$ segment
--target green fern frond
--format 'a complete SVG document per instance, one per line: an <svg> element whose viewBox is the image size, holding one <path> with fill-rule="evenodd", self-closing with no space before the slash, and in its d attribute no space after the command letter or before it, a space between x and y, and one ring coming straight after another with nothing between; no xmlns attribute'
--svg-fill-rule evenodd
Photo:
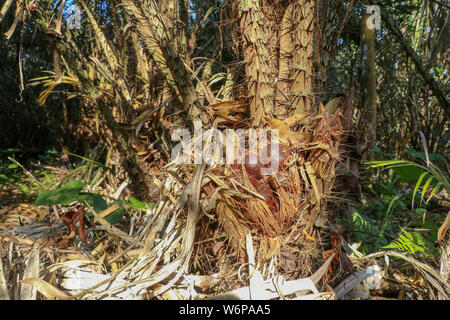
<svg viewBox="0 0 450 320"><path fill-rule="evenodd" d="M412 254L421 253L429 257L428 248L431 245L426 243L428 242L422 237L420 233L416 232L411 233L402 228L398 238L386 246L382 247L384 249L394 249L402 252L406 252Z"/></svg>
<svg viewBox="0 0 450 320"><path fill-rule="evenodd" d="M352 216L352 221L353 225L361 231L364 231L374 235L378 235L379 234L379 230L365 217L360 214L356 211L355 211Z"/></svg>

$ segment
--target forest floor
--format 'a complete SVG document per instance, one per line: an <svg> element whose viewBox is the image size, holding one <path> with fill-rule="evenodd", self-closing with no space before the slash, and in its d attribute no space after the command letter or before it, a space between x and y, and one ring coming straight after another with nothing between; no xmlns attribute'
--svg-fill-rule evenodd
<svg viewBox="0 0 450 320"><path fill-rule="evenodd" d="M139 256L138 248L128 248L128 244L104 231L93 231L91 222L82 221L84 231L79 231L80 217L76 218L77 206L71 205L35 206L34 202L41 191L61 182L73 170L53 155L36 161L23 162L23 168L5 158L1 159L0 184L0 293L2 298L19 299L79 299L88 293L70 283L69 270L76 268L86 276L90 273L91 298L99 297L101 286L94 290L95 284L113 278L111 275L125 267L130 259ZM384 210L390 198L378 199L372 193L352 217L339 219L344 231L339 236L339 263L326 283L317 283L321 296L316 295L315 299L390 300L407 300L448 299L449 289L448 275L450 248L448 237L442 243L432 242L436 230L449 206L437 206L428 209L428 215L421 226L416 222L421 220L423 211L410 209L400 204L395 214L385 218L389 220L380 235L375 222L377 218L383 225L383 217L377 217L377 212ZM196 274L196 287L203 295L221 293L244 286L246 281L238 281L237 270L232 268L213 274ZM115 227L130 235L145 224L146 204L134 199L125 199L125 214ZM186 291L173 289L156 299L186 299ZM373 222L373 226L363 230L361 222ZM402 230L398 226L408 226ZM224 278L235 279L229 282Z"/></svg>

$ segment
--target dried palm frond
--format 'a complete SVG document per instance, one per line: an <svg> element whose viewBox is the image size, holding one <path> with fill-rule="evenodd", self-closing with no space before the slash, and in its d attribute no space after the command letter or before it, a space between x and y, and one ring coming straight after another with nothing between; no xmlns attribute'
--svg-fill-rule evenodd
<svg viewBox="0 0 450 320"><path fill-rule="evenodd" d="M81 87L82 84L76 76L76 75L69 72L65 75L62 76L61 81L56 81L53 70L44 72L50 74L49 76L44 76L31 79L29 85L32 86L43 85L46 89L40 93L38 100L38 105L43 106L50 95L53 92L57 85L62 84L67 84L72 86Z"/></svg>

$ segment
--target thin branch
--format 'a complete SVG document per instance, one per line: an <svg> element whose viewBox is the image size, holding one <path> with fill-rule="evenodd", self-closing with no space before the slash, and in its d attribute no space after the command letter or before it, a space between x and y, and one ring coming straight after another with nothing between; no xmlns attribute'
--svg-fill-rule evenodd
<svg viewBox="0 0 450 320"><path fill-rule="evenodd" d="M17 165L33 180L40 186L43 187L43 186L40 181L36 178L19 163L18 161L11 157L8 157L8 159Z"/></svg>
<svg viewBox="0 0 450 320"><path fill-rule="evenodd" d="M343 30L345 23L346 23L349 16L349 14L353 6L353 4L354 0L351 0L349 4L348 5L347 10L344 17L339 30L331 51L330 57L333 57L334 55L335 50L339 42L339 39Z"/></svg>

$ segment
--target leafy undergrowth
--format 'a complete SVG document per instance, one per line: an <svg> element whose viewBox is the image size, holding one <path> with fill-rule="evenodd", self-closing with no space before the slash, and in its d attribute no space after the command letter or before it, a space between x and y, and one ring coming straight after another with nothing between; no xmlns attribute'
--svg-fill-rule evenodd
<svg viewBox="0 0 450 320"><path fill-rule="evenodd" d="M55 163L57 152L52 150L38 153L30 153L24 149L7 149L5 150L0 150L0 198L3 205L9 201L16 201L20 200L24 202L33 202L39 192L45 188L48 188L57 183L57 177L42 165L51 165ZM33 168L33 176L40 182L38 182L26 174L19 164L14 162L11 159L21 162L25 159L24 163L28 169ZM14 198L9 197L11 193L15 194Z"/></svg>
<svg viewBox="0 0 450 320"><path fill-rule="evenodd" d="M411 254L437 258L439 253L435 246L438 229L443 223L449 210L448 191L432 177L425 183L426 172L417 166L404 165L405 160L399 165L393 161L389 160L384 162L395 165L385 169L374 166L366 171L368 183L364 185L364 192L362 203L351 216L342 221L351 232L351 240L360 243L360 252L367 254L384 249L394 249ZM425 154L411 150L405 149L406 153L415 161L425 161ZM430 159L437 160L442 165L447 165L445 160L438 155L430 154ZM377 155L384 158L394 156L378 151ZM369 164L380 163L382 161L376 161Z"/></svg>
<svg viewBox="0 0 450 320"><path fill-rule="evenodd" d="M371 167L367 169L365 178L368 182L363 185L363 195L361 203L350 216L344 217L340 221L346 230L346 237L357 254L362 256L381 255L385 252L397 252L416 260L438 270L447 270L447 262L442 260L442 254L448 256L449 246L448 237L438 242L438 230L443 225L449 210L448 191L443 183L438 182L440 178L446 183L446 176L435 178L425 165L418 164L427 161L425 154L411 150L405 148L405 153L412 160L387 160L370 162ZM405 268L404 261L395 256L390 263L398 269L391 271L391 278L398 284L413 284L416 296L423 297L431 294L424 280L416 270ZM434 160L441 166L445 168L447 164L445 160L438 155L430 154L428 161ZM383 159L388 159L396 156L379 151L375 154ZM404 294L405 287L395 292ZM396 298L394 293L390 292L391 297ZM389 260L386 255L385 267Z"/></svg>
<svg viewBox="0 0 450 320"><path fill-rule="evenodd" d="M54 281L47 283L53 293L43 292L29 296L22 283L17 282L20 278L26 279L30 268L37 268L36 279L40 276L39 269L57 263L70 263L70 261L83 261L90 265L102 266L102 271L113 272L126 263L130 257L134 257L135 253L129 252L125 255L120 253L126 248L127 242L119 240L128 235L121 230L135 231L143 225L146 220L146 214L154 205L131 197L121 188L121 194L105 188L118 174L113 175L112 169L99 162L84 157L73 155L74 163L63 161L59 155L52 151L35 154L31 158L23 149L3 150L0 160L0 253L0 280L3 272L6 278L8 298L19 299L46 299L58 291L57 298L69 297L53 288ZM38 244L40 265L33 265L29 260L33 257L32 248ZM114 256L121 258L114 261L108 261ZM0 293L5 294L4 288L0 288ZM12 294L20 291L19 296ZM39 284L45 283L42 279Z"/></svg>

